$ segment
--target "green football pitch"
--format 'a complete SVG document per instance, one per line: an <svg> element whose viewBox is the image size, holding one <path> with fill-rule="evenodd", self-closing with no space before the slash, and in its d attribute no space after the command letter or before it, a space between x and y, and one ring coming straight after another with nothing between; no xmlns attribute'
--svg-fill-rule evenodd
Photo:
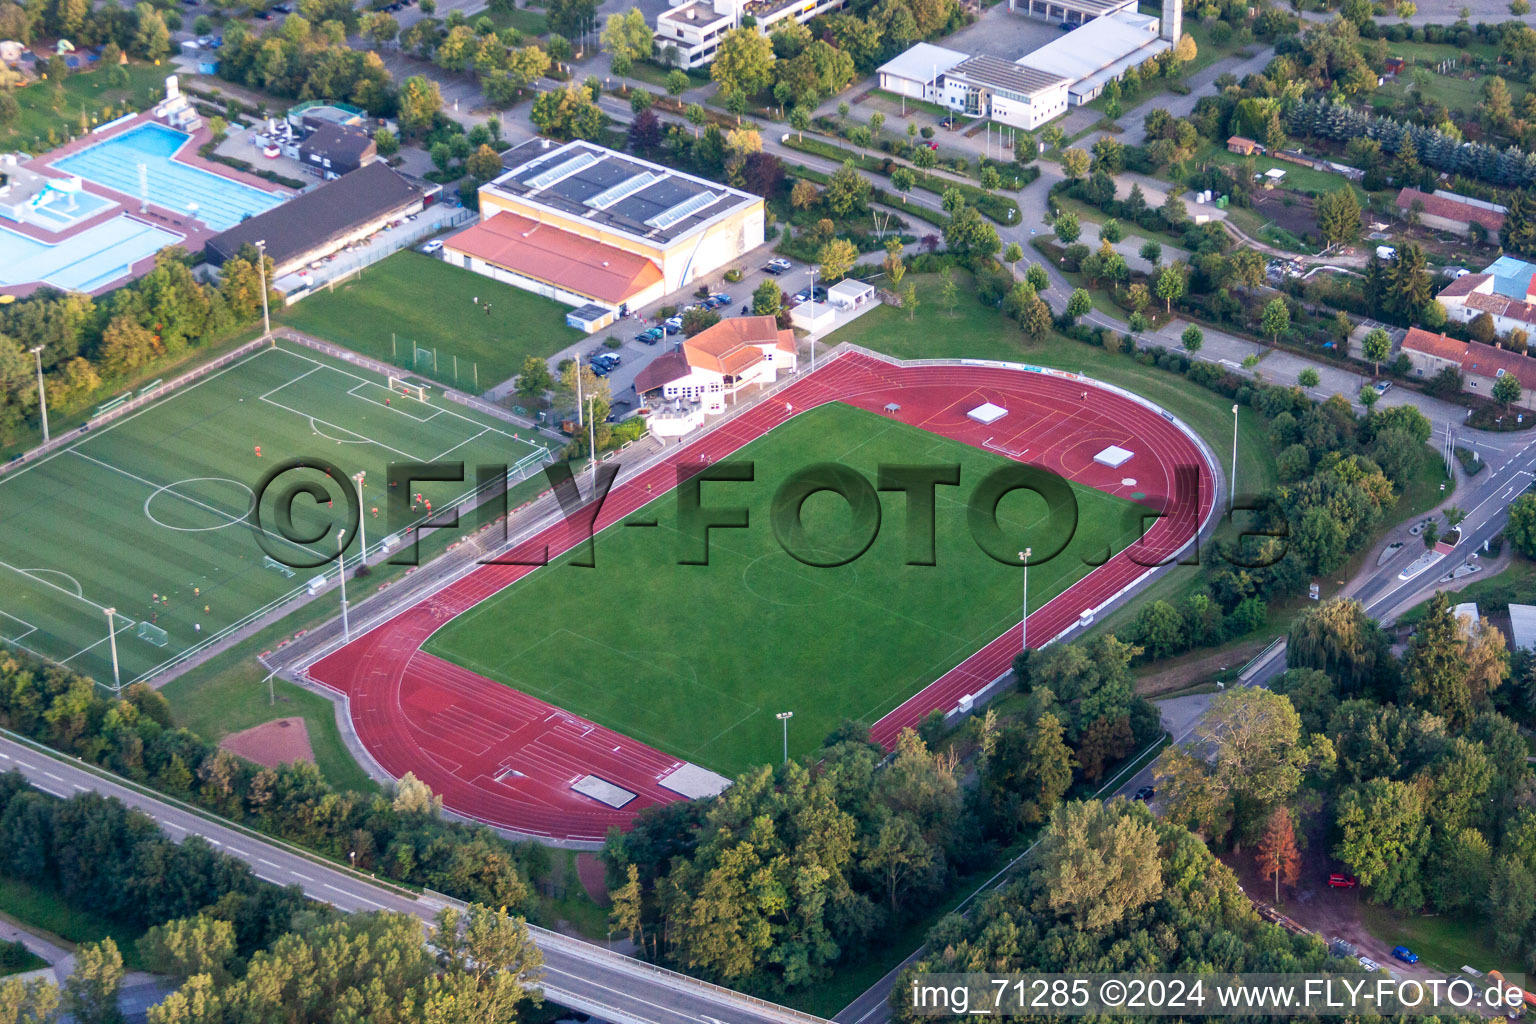
<svg viewBox="0 0 1536 1024"><path fill-rule="evenodd" d="M801 414L732 457L755 460L755 482L705 484L703 504L748 507L750 527L711 531L707 566L678 565L680 542L672 496L661 496L625 521L658 520L657 529L609 528L597 538L594 569L556 561L453 620L428 640L428 651L688 760L730 775L780 754L781 727L774 713L791 710L790 753L813 751L844 717L871 724L1019 620L1020 570L991 559L971 538L966 512L973 487L1004 458L849 406L831 405ZM882 492L881 529L861 558L839 568L808 567L778 547L768 514L773 494L786 475L822 461L843 464L874 480L879 464L960 464L960 487L938 487L936 566L906 566L906 496ZM1137 538L1144 508L1089 488L1073 487L1080 515L1077 533L1061 556L1029 570L1030 602L1036 607L1091 571L1088 561ZM843 499L824 492L809 498L802 511L806 542L829 551L847 551L854 519ZM1044 548L1045 501L1030 492L1013 492L999 504L999 521L1010 539Z"/></svg>
<svg viewBox="0 0 1536 1024"><path fill-rule="evenodd" d="M311 577L333 568L289 568L278 563L314 557L303 545L278 543L279 562L263 554L252 525L255 488L269 468L291 457L320 457L350 474L365 472L362 518L370 545L377 547L389 527L386 470L391 461L464 460L468 481L415 485L439 512L474 487L476 464L539 462L545 445L534 434L425 392L425 401L391 390L386 378L296 345L266 346L38 461L0 477L0 640L107 683L113 679L106 610L113 607L117 654L123 683L145 676L273 603L301 592ZM328 483L334 508L303 495L293 504L293 535L317 535L325 524L346 518L339 487L316 470L285 473L260 510L270 536L279 494L292 482ZM314 546L334 552L334 529ZM348 557L358 554L357 538L347 537Z"/></svg>

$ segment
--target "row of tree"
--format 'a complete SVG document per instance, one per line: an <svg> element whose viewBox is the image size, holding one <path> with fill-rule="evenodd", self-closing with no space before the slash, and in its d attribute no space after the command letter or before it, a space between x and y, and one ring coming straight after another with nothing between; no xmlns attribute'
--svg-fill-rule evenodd
<svg viewBox="0 0 1536 1024"><path fill-rule="evenodd" d="M157 254L153 270L98 301L83 293L41 289L25 299L0 308L0 444L20 439L38 410L33 348L40 346L49 410L52 415L72 413L96 402L111 389L129 383L160 362L171 362L260 318L262 303L258 254L251 246L225 264L219 284L206 284L193 275L191 257L180 247L170 247ZM272 262L267 260L266 274L272 279Z"/></svg>
<svg viewBox="0 0 1536 1024"><path fill-rule="evenodd" d="M293 762L274 769L253 765L172 724L168 705L158 692L140 684L125 690L121 698L105 699L89 679L5 653L0 655L0 725L137 781L340 860L409 884L429 887L463 899L528 910L532 899L526 879L547 869L543 848L534 843L510 844L486 828L447 822L438 817L440 803L422 783L407 775L390 795L369 795L333 790L310 761Z"/></svg>

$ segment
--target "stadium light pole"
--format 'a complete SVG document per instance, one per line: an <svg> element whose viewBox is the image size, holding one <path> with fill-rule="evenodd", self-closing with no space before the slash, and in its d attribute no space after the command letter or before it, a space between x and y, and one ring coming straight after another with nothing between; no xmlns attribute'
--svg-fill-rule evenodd
<svg viewBox="0 0 1536 1024"><path fill-rule="evenodd" d="M38 385L38 395L40 406L43 440L45 444L49 442L50 437L49 430L43 372L41 364L41 353L45 346L39 345L28 350L35 356Z"/></svg>
<svg viewBox="0 0 1536 1024"><path fill-rule="evenodd" d="M104 609L108 624L108 632L115 691L120 691L121 687L118 656L115 638L115 608L109 608Z"/></svg>
<svg viewBox="0 0 1536 1024"><path fill-rule="evenodd" d="M787 729L788 721L794 716L794 712L790 711L777 713L776 716L783 725L783 761L787 764Z"/></svg>
<svg viewBox="0 0 1536 1024"><path fill-rule="evenodd" d="M356 487L359 505L359 526L361 543L361 555L362 565L366 566L366 552L367 548L366 535L366 518L363 514L363 496L362 492L364 483L365 471L360 471L351 478L356 483Z"/></svg>
<svg viewBox="0 0 1536 1024"><path fill-rule="evenodd" d="M1236 469L1238 434L1238 420L1239 404L1233 403L1232 410L1234 418L1231 470L1229 477L1229 516L1235 507Z"/></svg>
<svg viewBox="0 0 1536 1024"><path fill-rule="evenodd" d="M254 242L259 254L258 263L260 276L262 305L264 326L264 335L270 335L271 331L268 303L267 286L265 271L265 249L266 241L262 239Z"/></svg>
<svg viewBox="0 0 1536 1024"><path fill-rule="evenodd" d="M1027 639L1028 586L1028 560L1032 553L1032 548L1027 548L1019 552L1019 557L1023 570L1022 600L1021 637L1021 650L1027 652L1028 648Z"/></svg>
<svg viewBox="0 0 1536 1024"><path fill-rule="evenodd" d="M350 633L348 617L348 604L346 595L343 539L345 535L344 529L337 532L339 576L340 582L341 608L344 631L344 640L350 643Z"/></svg>
<svg viewBox="0 0 1536 1024"><path fill-rule="evenodd" d="M816 341L815 322L815 312L816 266L812 264L809 268L810 282L810 292L809 299L812 309L812 328L810 332L810 371L815 372L815 345Z"/></svg>

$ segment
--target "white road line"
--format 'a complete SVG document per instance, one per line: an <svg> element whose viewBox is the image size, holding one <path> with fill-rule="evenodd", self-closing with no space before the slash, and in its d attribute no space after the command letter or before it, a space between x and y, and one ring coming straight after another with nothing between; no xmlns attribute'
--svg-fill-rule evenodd
<svg viewBox="0 0 1536 1024"><path fill-rule="evenodd" d="M171 821L164 821L163 824L168 827L176 829L184 832L188 830L185 827Z"/></svg>
<svg viewBox="0 0 1536 1024"><path fill-rule="evenodd" d="M51 771L43 770L43 774L57 781L64 782L64 779Z"/></svg>
<svg viewBox="0 0 1536 1024"><path fill-rule="evenodd" d="M382 910L387 909L383 905L362 896L337 887L325 882L325 887L350 898L358 900L378 908Z"/></svg>
<svg viewBox="0 0 1536 1024"><path fill-rule="evenodd" d="M0 758L3 758L7 760L11 760L10 755L0 752Z"/></svg>
<svg viewBox="0 0 1536 1024"><path fill-rule="evenodd" d="M258 857L257 859L262 863L281 870L282 866L267 859Z"/></svg>
<svg viewBox="0 0 1536 1024"><path fill-rule="evenodd" d="M33 785L42 790L60 799L67 799L66 794L57 792L43 784L34 782Z"/></svg>
<svg viewBox="0 0 1536 1024"><path fill-rule="evenodd" d="M299 878L312 882L315 880L311 877L296 871L290 869L289 873Z"/></svg>
<svg viewBox="0 0 1536 1024"><path fill-rule="evenodd" d="M238 856L249 858L253 856L253 855L241 849L231 846L226 848L232 853Z"/></svg>
<svg viewBox="0 0 1536 1024"><path fill-rule="evenodd" d="M26 762L22 762L18 760L18 764L23 768L30 770L35 770L34 766Z"/></svg>
<svg viewBox="0 0 1536 1024"><path fill-rule="evenodd" d="M210 837L206 840L211 844L217 846L222 846L223 844L218 840Z"/></svg>
<svg viewBox="0 0 1536 1024"><path fill-rule="evenodd" d="M72 783L73 786L77 791L86 792L90 791L86 787L77 783Z"/></svg>

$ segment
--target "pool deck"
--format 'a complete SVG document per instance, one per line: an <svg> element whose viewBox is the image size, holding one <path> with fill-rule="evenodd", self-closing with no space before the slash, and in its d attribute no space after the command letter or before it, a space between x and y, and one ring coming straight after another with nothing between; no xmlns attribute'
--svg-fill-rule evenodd
<svg viewBox="0 0 1536 1024"><path fill-rule="evenodd" d="M83 178L83 191L109 199L117 204L54 233L34 224L0 220L0 227L45 243L58 243L118 216L125 216L183 236L181 245L193 253L200 252L207 240L219 233L187 214L152 203L141 213L141 200ZM171 158L177 162L279 196L290 197L298 193L252 174L203 158L198 150L213 137L205 125L195 130ZM47 177L66 178L72 176L53 167L53 162L147 123L165 124L150 111L145 111L134 117L121 121L98 133L82 136L46 153L23 162L22 166ZM155 260L153 254L134 263L129 272L92 291L91 295L98 295L121 286L152 269ZM20 298L50 285L42 281L0 287L0 294L12 294Z"/></svg>

